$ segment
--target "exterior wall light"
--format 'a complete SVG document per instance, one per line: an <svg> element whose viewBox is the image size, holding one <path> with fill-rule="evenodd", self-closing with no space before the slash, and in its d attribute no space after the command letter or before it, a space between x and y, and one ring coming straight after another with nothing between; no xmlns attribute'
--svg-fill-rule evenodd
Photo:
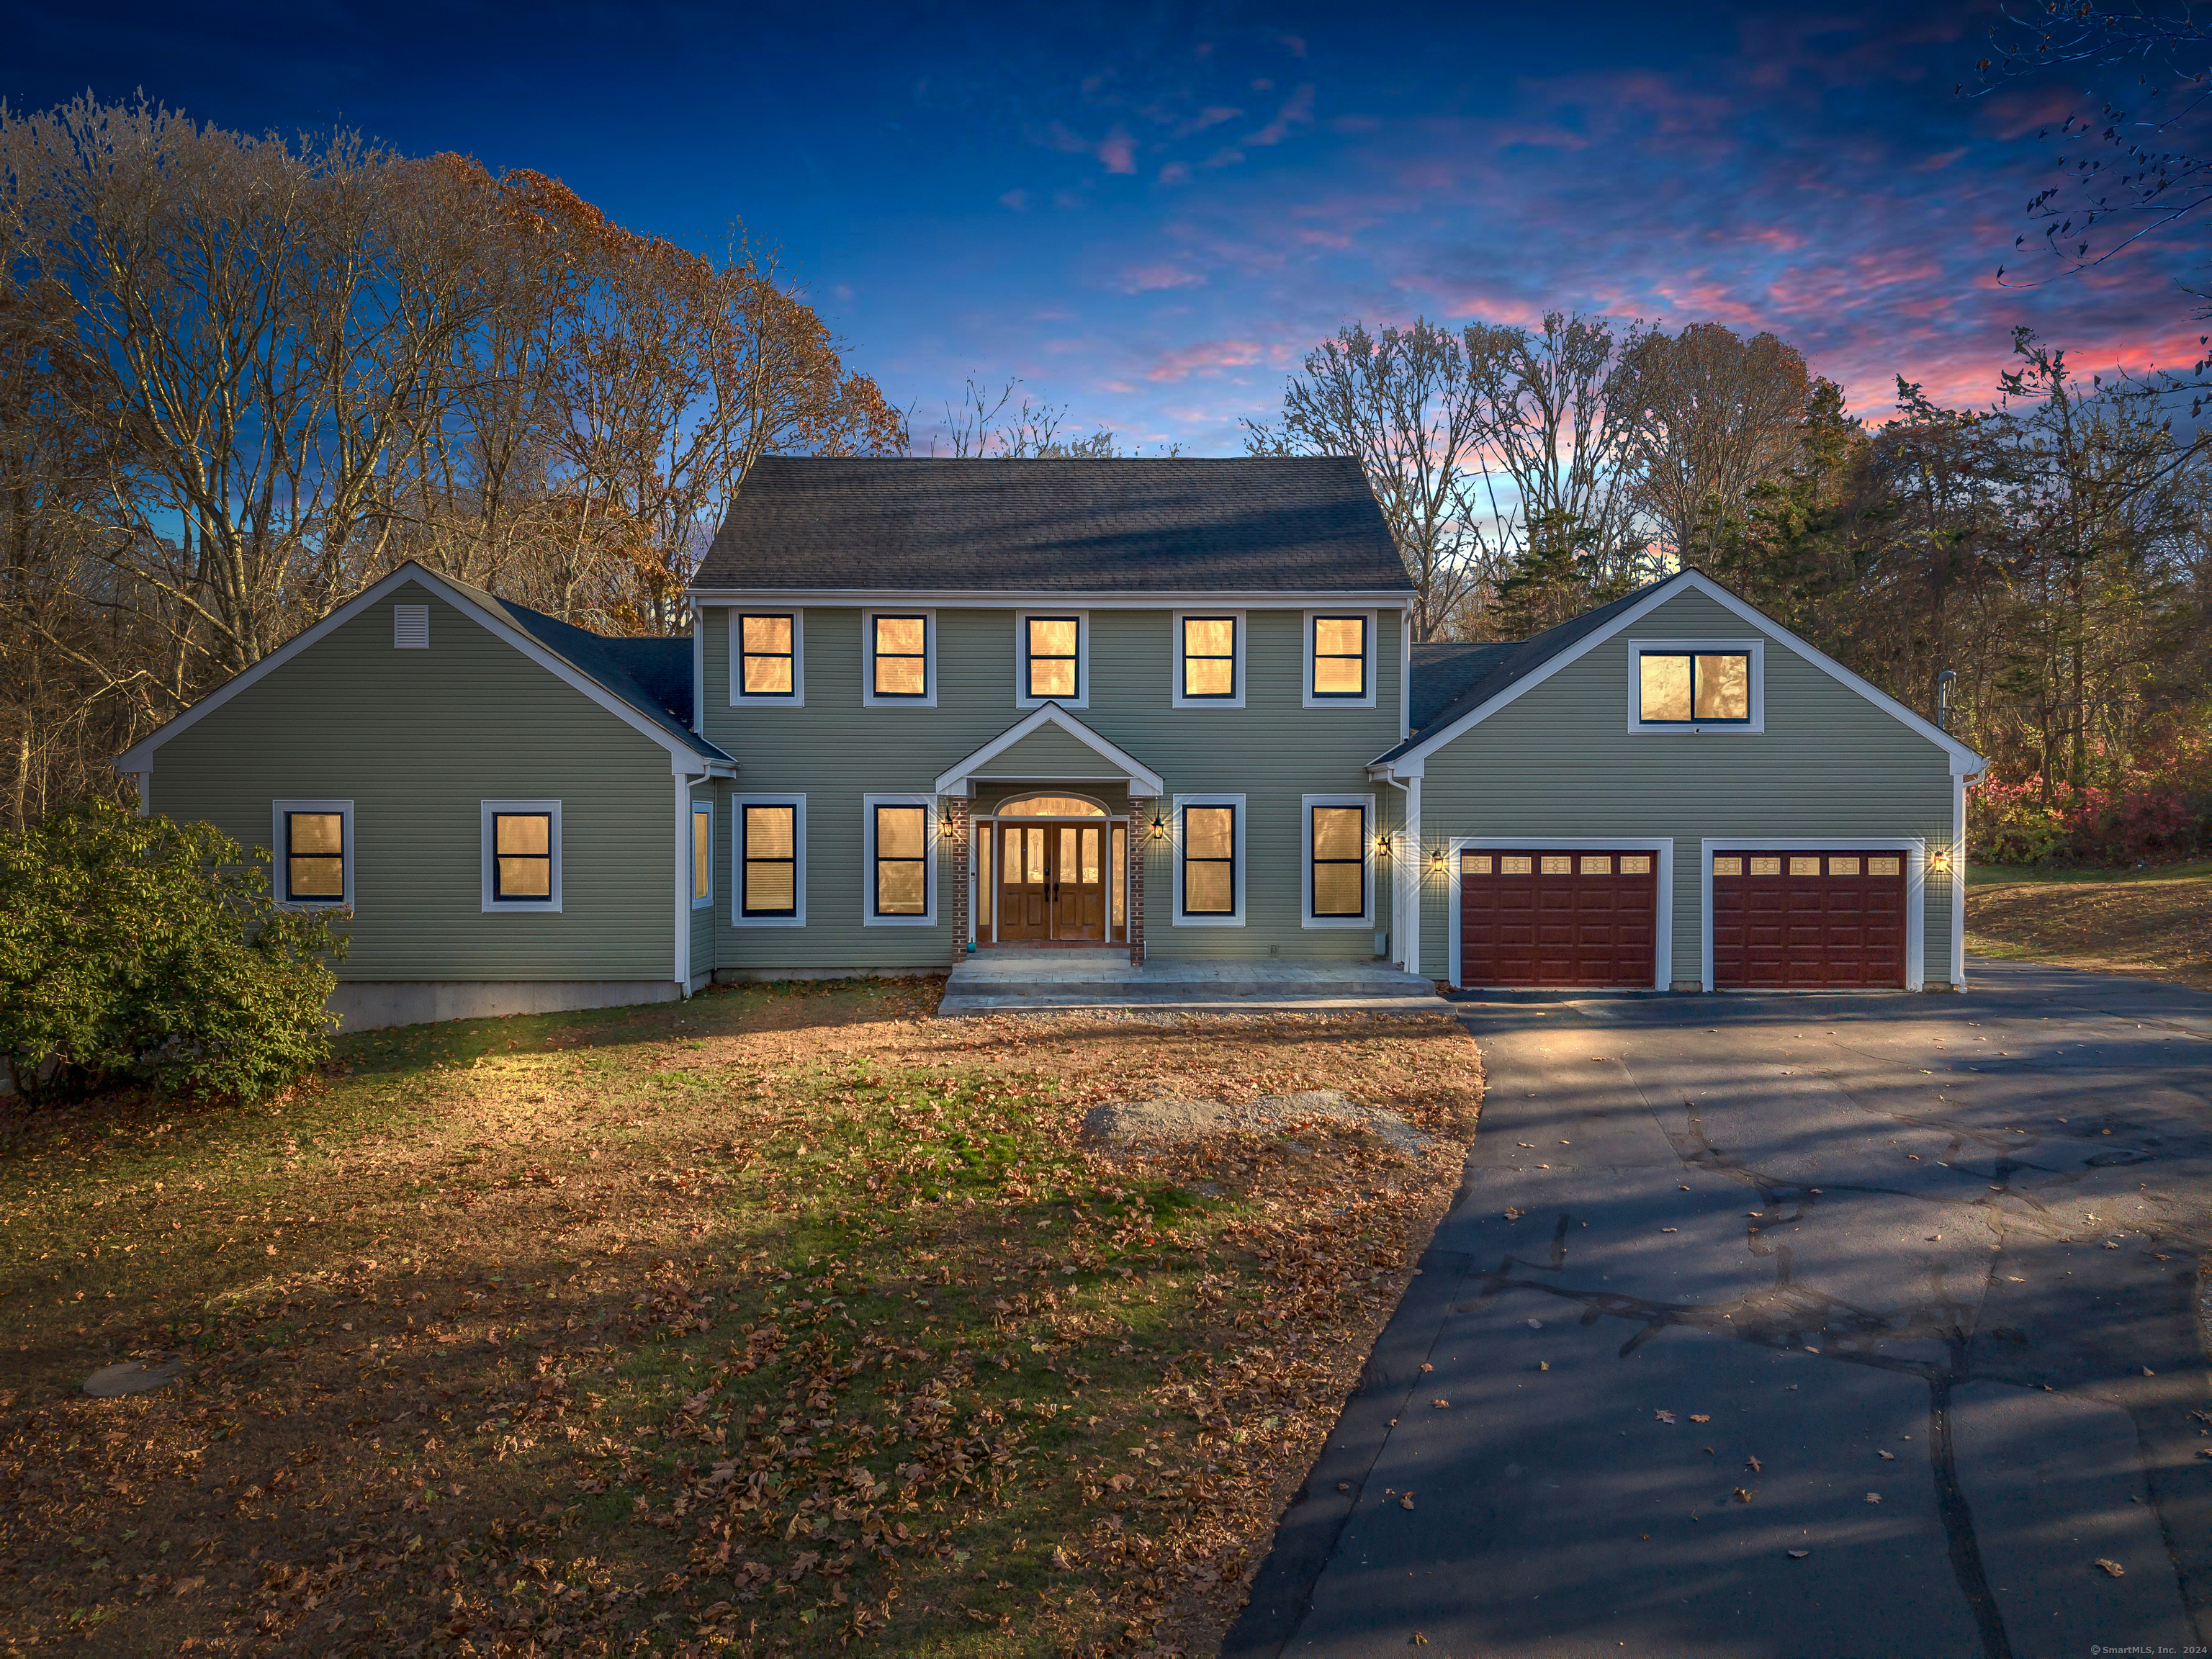
<svg viewBox="0 0 2212 1659"><path fill-rule="evenodd" d="M1376 857L1381 860L1388 860L1391 854L1390 841L1387 835L1378 832L1375 838L1374 851Z"/></svg>
<svg viewBox="0 0 2212 1659"><path fill-rule="evenodd" d="M1431 854L1429 860L1429 870L1433 874L1441 875L1446 873L1447 865L1446 854L1443 849L1438 848Z"/></svg>
<svg viewBox="0 0 2212 1659"><path fill-rule="evenodd" d="M1166 834L1165 826L1160 815L1157 811L1150 826L1150 838L1155 842L1164 841Z"/></svg>

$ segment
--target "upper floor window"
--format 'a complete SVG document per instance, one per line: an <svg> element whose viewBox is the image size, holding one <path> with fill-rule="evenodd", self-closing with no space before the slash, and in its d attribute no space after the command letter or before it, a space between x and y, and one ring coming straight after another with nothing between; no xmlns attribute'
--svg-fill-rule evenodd
<svg viewBox="0 0 2212 1659"><path fill-rule="evenodd" d="M274 803L273 839L278 860L273 880L278 896L287 904L317 907L349 907L352 902L352 803L349 801L295 801Z"/></svg>
<svg viewBox="0 0 2212 1659"><path fill-rule="evenodd" d="M1043 617L1030 616L1024 618L1024 695L1026 699L1073 701L1080 697L1080 655L1081 618L1075 616Z"/></svg>
<svg viewBox="0 0 2212 1659"><path fill-rule="evenodd" d="M1759 642L1698 641L1638 642L1632 648L1631 730L1758 730L1763 726L1762 651Z"/></svg>
<svg viewBox="0 0 2212 1659"><path fill-rule="evenodd" d="M1181 697L1187 701L1227 702L1237 697L1237 619L1233 616L1185 616L1181 618Z"/></svg>
<svg viewBox="0 0 2212 1659"><path fill-rule="evenodd" d="M788 697L795 695L797 684L794 617L788 615L741 614L738 619L740 684L742 696Z"/></svg>
<svg viewBox="0 0 2212 1659"><path fill-rule="evenodd" d="M933 617L928 612L868 612L866 617L867 655L864 702L933 705L935 690L933 671Z"/></svg>
<svg viewBox="0 0 2212 1659"><path fill-rule="evenodd" d="M1309 706L1349 703L1371 707L1374 700L1372 649L1372 616L1362 613L1337 614L1308 613L1306 697Z"/></svg>

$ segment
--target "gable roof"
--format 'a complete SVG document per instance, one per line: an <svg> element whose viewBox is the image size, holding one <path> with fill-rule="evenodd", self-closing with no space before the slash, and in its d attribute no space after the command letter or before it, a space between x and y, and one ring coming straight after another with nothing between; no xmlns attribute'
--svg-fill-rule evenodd
<svg viewBox="0 0 2212 1659"><path fill-rule="evenodd" d="M1161 776L1052 701L1047 702L958 761L935 779L933 787L934 793L963 795L971 793L972 775L1024 739L1048 726L1057 726L1094 751L1125 778L1133 792L1158 797L1165 787Z"/></svg>
<svg viewBox="0 0 2212 1659"><path fill-rule="evenodd" d="M119 772L150 770L155 749L410 581L427 588L656 743L692 770L735 770L733 758L690 730L691 640L618 639L594 635L439 574L410 559L251 667L242 671L114 759Z"/></svg>
<svg viewBox="0 0 2212 1659"><path fill-rule="evenodd" d="M1416 647L1411 695L1413 734L1368 763L1371 773L1415 775L1425 757L1680 593L1692 590L1705 595L1948 752L1954 775L1985 770L1984 758L1694 568L1685 568L1522 641L1480 643L1454 647Z"/></svg>
<svg viewBox="0 0 2212 1659"><path fill-rule="evenodd" d="M756 463L694 580L693 592L1135 593L1139 592L1410 594L1412 586L1362 468L1350 457L1048 460L767 458Z"/></svg>

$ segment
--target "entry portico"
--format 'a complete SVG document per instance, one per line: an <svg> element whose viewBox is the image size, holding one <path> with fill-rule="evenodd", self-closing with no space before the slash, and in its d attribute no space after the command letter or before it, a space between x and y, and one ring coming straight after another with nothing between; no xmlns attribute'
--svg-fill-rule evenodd
<svg viewBox="0 0 2212 1659"><path fill-rule="evenodd" d="M1147 817L1165 789L1162 776L1056 702L1050 700L938 775L933 787L946 802L947 858L955 886L953 915L966 918L964 948L1048 945L1063 948L1126 946L1133 963L1144 961L1144 842Z"/></svg>

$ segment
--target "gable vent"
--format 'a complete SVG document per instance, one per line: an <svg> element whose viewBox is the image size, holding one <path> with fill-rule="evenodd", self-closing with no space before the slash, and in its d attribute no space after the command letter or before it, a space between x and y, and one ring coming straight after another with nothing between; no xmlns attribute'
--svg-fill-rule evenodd
<svg viewBox="0 0 2212 1659"><path fill-rule="evenodd" d="M393 607L393 642L395 648L428 648L428 607L425 605L398 605Z"/></svg>

